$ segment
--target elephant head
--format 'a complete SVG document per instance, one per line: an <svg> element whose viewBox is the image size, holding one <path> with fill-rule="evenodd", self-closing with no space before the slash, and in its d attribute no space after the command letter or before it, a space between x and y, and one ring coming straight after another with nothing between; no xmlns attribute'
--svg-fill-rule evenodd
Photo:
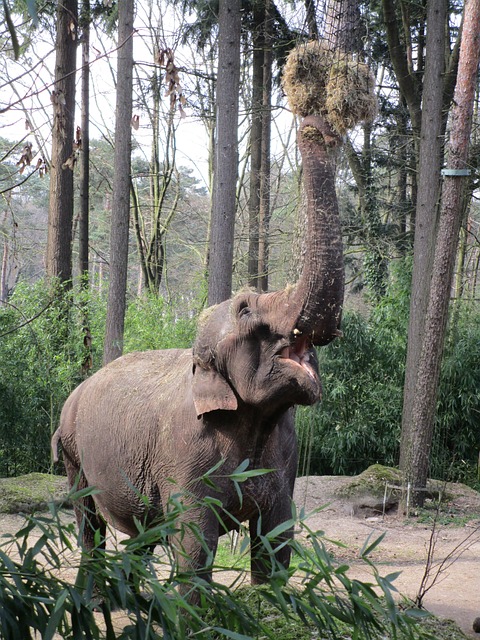
<svg viewBox="0 0 480 640"><path fill-rule="evenodd" d="M298 144L302 155L304 182L307 199L307 226L303 269L297 284L276 292L260 294L252 291L245 291L205 312L194 347L194 369L193 392L197 416L219 409L234 410L242 403L255 406L267 415L297 404L311 405L320 398L321 388L314 345L326 345L339 334L344 286L343 254L338 206L334 186L334 171L331 153L340 141L319 116L308 116L302 121L298 135Z"/></svg>

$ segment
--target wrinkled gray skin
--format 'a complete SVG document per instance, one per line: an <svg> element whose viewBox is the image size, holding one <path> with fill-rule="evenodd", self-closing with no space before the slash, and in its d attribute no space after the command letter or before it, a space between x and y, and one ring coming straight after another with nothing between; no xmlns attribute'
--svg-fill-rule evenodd
<svg viewBox="0 0 480 640"><path fill-rule="evenodd" d="M275 293L259 294L247 291L205 312L193 350L171 350L129 354L109 364L79 386L66 401L58 428L51 443L55 454L60 440L70 485L80 478L80 487L96 487L100 492L74 506L79 526L84 516L90 523L83 532L85 547L93 549L93 529L105 530L104 518L129 536L137 533L134 517L147 524L162 516L170 496L184 487L196 497L213 496L221 501L224 509L240 521L249 521L252 544L252 583L264 582L268 571L255 549L259 531L263 535L291 517L291 502L297 463L297 454L293 408L296 404L311 405L320 399L321 387L313 344L326 344L338 334L343 296L343 262L340 230L331 164L326 149L339 143L320 118L310 117L303 121L299 134L299 146L303 156L308 224L304 270L297 285ZM188 560L178 553L177 560L182 569L193 568L209 578L208 571L201 572L207 556L194 536L186 532L182 540L172 540L187 552ZM214 512L205 507L196 507L185 516L197 522L211 550L215 551L221 530ZM247 458L251 469L275 469L272 473L249 479L242 485L243 499L241 504L234 486L227 476ZM197 479L220 461L225 461L215 474L216 491ZM278 559L288 568L290 552L287 546L278 552ZM235 523L226 517L226 528L235 529ZM148 498L149 512L139 494Z"/></svg>

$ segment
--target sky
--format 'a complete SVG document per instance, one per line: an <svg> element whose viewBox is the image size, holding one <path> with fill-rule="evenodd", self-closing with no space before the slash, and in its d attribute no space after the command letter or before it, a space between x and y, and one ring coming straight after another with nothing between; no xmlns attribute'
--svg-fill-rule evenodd
<svg viewBox="0 0 480 640"><path fill-rule="evenodd" d="M195 176L208 188L208 142L207 133L204 126L189 103L187 98L198 99L191 91L193 81L184 70L201 67L202 61L193 47L180 45L178 33L180 22L192 21L194 17L176 13L170 5L163 15L148 12L150 3L137 3L134 43L135 73L143 77L151 70L153 38L157 39L158 46L175 50L175 61L180 70L180 81L187 97L183 118L177 113L175 120L177 131L177 164L191 168ZM26 136L32 143L34 153L40 153L44 143L43 153L49 157L52 109L50 101L50 94L55 58L51 34L39 31L34 35L35 43L27 55L16 62L4 56L0 63L3 67L3 76L16 81L0 86L0 109L4 109L8 104L17 103L12 109L0 114L0 136L17 141ZM115 68L117 55L115 42L106 40L103 34L92 31L90 53L91 91L90 107L91 111L90 138L112 137L115 119ZM277 93L276 98L280 106L276 113L276 123L272 129L272 148L281 150L292 124L292 116L285 108L285 103ZM150 145L151 129L147 115L134 105L133 113L139 115L139 129L131 132L139 153L143 152L148 158ZM21 107L26 107L32 130L25 129L26 116ZM77 105L80 97L80 73L77 73ZM162 95L163 104L168 108L169 97ZM79 48L77 65L81 65L81 48ZM76 126L80 123L80 114L77 108ZM244 133L240 124L240 136Z"/></svg>

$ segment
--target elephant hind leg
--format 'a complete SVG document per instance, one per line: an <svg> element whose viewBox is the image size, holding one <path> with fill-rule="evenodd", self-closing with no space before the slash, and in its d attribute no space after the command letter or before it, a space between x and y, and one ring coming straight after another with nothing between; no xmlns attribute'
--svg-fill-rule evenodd
<svg viewBox="0 0 480 640"><path fill-rule="evenodd" d="M106 525L105 521L99 513L92 495L87 495L75 501L73 506L77 523L79 534L84 550L90 553L95 549L105 549ZM89 488L87 480L81 468L64 453L64 463L69 482L70 488L74 488L78 491ZM100 537L100 543L95 541L96 531L99 531Z"/></svg>

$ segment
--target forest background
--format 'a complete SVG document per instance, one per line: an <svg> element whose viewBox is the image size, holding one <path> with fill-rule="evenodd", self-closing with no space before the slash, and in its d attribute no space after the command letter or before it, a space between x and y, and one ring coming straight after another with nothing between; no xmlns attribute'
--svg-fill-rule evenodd
<svg viewBox="0 0 480 640"><path fill-rule="evenodd" d="M261 290L276 289L295 279L301 259L302 217L301 167L295 143L296 120L290 112L279 80L287 54L295 46L323 35L334 8L351 4L361 17L361 54L376 77L379 110L375 120L348 133L337 171L337 187L343 226L347 288L342 338L319 352L325 398L319 406L297 410L297 423L301 446L300 474L354 474L374 463L401 464L401 445L414 440L408 377L413 349L412 325L416 310L424 322L429 297L418 283L423 274L430 284L441 218L441 186L449 179L440 172L445 167L464 7L462 2L369 1L293 2L242 2L237 168L232 278L234 290L248 284ZM124 79L117 75L117 54L124 42L117 34L117 11L114 3L82 3L79 21L70 28L76 48L76 67L89 69L88 121L90 132L87 138L81 76L77 73L77 122L63 171L73 175L72 275L59 306L53 282L46 242L52 222L51 167L55 109L62 107L54 88L59 16L56 2L36 6L20 1L4 5L15 29L2 19L0 73L1 94L0 191L2 195L0 307L0 476L52 469L49 443L66 396L85 377L101 366L111 265L110 237L114 196L114 155L121 142L115 130L115 96ZM137 3L134 27L131 133L130 226L124 351L191 346L198 314L207 303L217 114L218 6L213 2L164 2ZM477 81L468 159L463 191L457 218L459 231L450 242L455 259L454 277L448 289L449 319L447 335L439 348L442 365L435 386L435 416L427 453L429 475L479 486L480 398L480 315L479 311L480 217L478 198L479 119ZM440 97L429 103L427 34L436 33L441 53L436 78ZM85 259L84 215L85 183L88 187L87 269ZM427 129L438 110L438 129ZM443 8L435 24L431 7ZM430 186L433 205L428 203L424 185ZM429 134L440 146L428 149Z"/></svg>

